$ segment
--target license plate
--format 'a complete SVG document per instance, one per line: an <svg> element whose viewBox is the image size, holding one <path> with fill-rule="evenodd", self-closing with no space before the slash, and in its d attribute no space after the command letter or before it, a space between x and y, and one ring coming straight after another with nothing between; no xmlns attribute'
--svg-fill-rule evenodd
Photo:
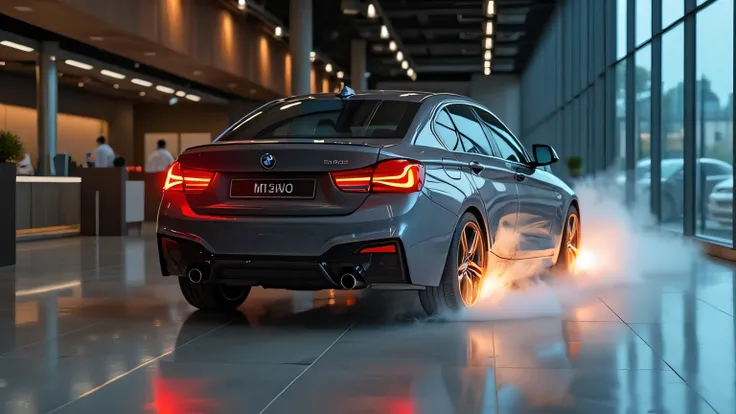
<svg viewBox="0 0 736 414"><path fill-rule="evenodd" d="M230 198L248 198L281 199L313 199L315 195L316 180L312 179L236 179L231 181L230 194Z"/></svg>

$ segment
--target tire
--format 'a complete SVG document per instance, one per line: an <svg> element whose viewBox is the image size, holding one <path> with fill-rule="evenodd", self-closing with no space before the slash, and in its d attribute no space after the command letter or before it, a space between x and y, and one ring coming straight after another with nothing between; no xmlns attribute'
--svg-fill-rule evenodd
<svg viewBox="0 0 736 414"><path fill-rule="evenodd" d="M246 299L250 291L250 287L235 287L218 284L199 283L195 284L185 277L179 277L179 283L182 294L189 304L203 311L232 311L239 307Z"/></svg>
<svg viewBox="0 0 736 414"><path fill-rule="evenodd" d="M575 262L580 245L582 233L581 232L580 217L578 209L573 204L569 208L565 219L557 262L552 268L553 274L564 275L569 275L575 271ZM575 233L571 234L573 227Z"/></svg>
<svg viewBox="0 0 736 414"><path fill-rule="evenodd" d="M447 312L455 312L470 308L480 299L483 281L488 255L485 237L481 225L472 213L465 213L461 218L454 232L443 273L439 285L435 287L429 287L419 292L419 298L423 308L428 315L432 316ZM476 241L475 249L472 256L460 254L466 250L471 250L472 240ZM464 274L459 275L461 266Z"/></svg>

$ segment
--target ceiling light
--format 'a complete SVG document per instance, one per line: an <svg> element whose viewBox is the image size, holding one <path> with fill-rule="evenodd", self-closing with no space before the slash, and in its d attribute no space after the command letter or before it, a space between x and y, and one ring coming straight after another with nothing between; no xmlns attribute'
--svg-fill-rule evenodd
<svg viewBox="0 0 736 414"><path fill-rule="evenodd" d="M73 60L69 59L66 59L64 63L70 66L71 66L86 70L89 70L93 69L93 66L88 64Z"/></svg>
<svg viewBox="0 0 736 414"><path fill-rule="evenodd" d="M408 61L404 60L405 61L402 61L401 65L402 69L406 70L407 68L408 70L409 65Z"/></svg>
<svg viewBox="0 0 736 414"><path fill-rule="evenodd" d="M152 57L156 55L156 53L154 52L144 52L144 55L147 56Z"/></svg>
<svg viewBox="0 0 736 414"><path fill-rule="evenodd" d="M30 7L24 6L15 6L17 7L13 7L18 11L23 12L30 12L34 10Z"/></svg>
<svg viewBox="0 0 736 414"><path fill-rule="evenodd" d="M183 91L177 91L176 94L177 97L185 97L186 95L187 94Z"/></svg>
<svg viewBox="0 0 736 414"><path fill-rule="evenodd" d="M199 96L191 94L188 94L184 97L187 97L185 98L191 101L198 102L202 99Z"/></svg>
<svg viewBox="0 0 736 414"><path fill-rule="evenodd" d="M416 73L415 73L410 77L412 81L416 81L417 77Z"/></svg>
<svg viewBox="0 0 736 414"><path fill-rule="evenodd" d="M491 62L489 61L484 61L484 68L490 68L491 64Z"/></svg>
<svg viewBox="0 0 736 414"><path fill-rule="evenodd" d="M176 91L175 90L169 87L161 85L157 85L155 89L163 93L172 94Z"/></svg>
<svg viewBox="0 0 736 414"><path fill-rule="evenodd" d="M489 36L493 34L493 27L494 29L493 22L491 21L487 21L485 25L485 34Z"/></svg>
<svg viewBox="0 0 736 414"><path fill-rule="evenodd" d="M343 79L344 77L344 72L342 71L338 71L337 74L336 73L338 79Z"/></svg>
<svg viewBox="0 0 736 414"><path fill-rule="evenodd" d="M374 5L373 4L369 4L367 8L367 17L372 19L376 17L376 10Z"/></svg>
<svg viewBox="0 0 736 414"><path fill-rule="evenodd" d="M152 86L152 83L148 81L136 78L134 78L130 81L133 83L141 86L148 87Z"/></svg>
<svg viewBox="0 0 736 414"><path fill-rule="evenodd" d="M79 82L78 85L78 87L83 88L85 86L84 82Z"/></svg>
<svg viewBox="0 0 736 414"><path fill-rule="evenodd" d="M147 94L143 91L141 91L140 93L139 91L139 96L143 97L144 96Z"/></svg>
<svg viewBox="0 0 736 414"><path fill-rule="evenodd" d="M410 67L407 71L407 74L410 78L414 76L415 73L413 69L411 68Z"/></svg>
<svg viewBox="0 0 736 414"><path fill-rule="evenodd" d="M491 71L492 70L488 67L486 68L484 68L484 75L490 75Z"/></svg>
<svg viewBox="0 0 736 414"><path fill-rule="evenodd" d="M241 10L245 10L247 6L245 0L238 0L238 9Z"/></svg>
<svg viewBox="0 0 736 414"><path fill-rule="evenodd" d="M488 0L486 11L486 16L488 17L492 17L494 14L495 16L495 1L493 0Z"/></svg>
<svg viewBox="0 0 736 414"><path fill-rule="evenodd" d="M112 86L116 89L119 89L119 84L115 84Z"/></svg>
<svg viewBox="0 0 736 414"><path fill-rule="evenodd" d="M125 79L126 77L125 75L115 72L109 70L103 69L100 73L105 76L111 77L117 79Z"/></svg>
<svg viewBox="0 0 736 414"><path fill-rule="evenodd" d="M392 52L397 50L397 46L396 42L392 40L391 42L390 40L389 47L390 51L392 51Z"/></svg>
<svg viewBox="0 0 736 414"><path fill-rule="evenodd" d="M387 39L389 38L389 34L388 29L386 25L382 25L380 29L380 37L383 39Z"/></svg>
<svg viewBox="0 0 736 414"><path fill-rule="evenodd" d="M493 46L493 39L491 38L486 38L484 44L485 49L491 49Z"/></svg>
<svg viewBox="0 0 736 414"><path fill-rule="evenodd" d="M486 50L484 54L484 60L490 60L491 58L491 52L490 50Z"/></svg>
<svg viewBox="0 0 736 414"><path fill-rule="evenodd" d="M330 63L327 63L325 67L325 71L328 73L331 73L333 71L333 67L332 66Z"/></svg>
<svg viewBox="0 0 736 414"><path fill-rule="evenodd" d="M5 62L4 61L0 61L0 66L5 66Z"/></svg>
<svg viewBox="0 0 736 414"><path fill-rule="evenodd" d="M404 60L404 56L402 52L400 51L399 50L396 54L396 60L400 62Z"/></svg>
<svg viewBox="0 0 736 414"><path fill-rule="evenodd" d="M16 43L11 41L3 40L4 41L0 41L0 45L1 45L19 50L25 52L30 52L34 51L34 49L30 47Z"/></svg>
<svg viewBox="0 0 736 414"><path fill-rule="evenodd" d="M311 53L310 51L310 61L313 62L316 60L316 52L312 51Z"/></svg>
<svg viewBox="0 0 736 414"><path fill-rule="evenodd" d="M55 62L56 61L56 57L54 56L52 56L49 58L50 60Z"/></svg>
<svg viewBox="0 0 736 414"><path fill-rule="evenodd" d="M281 37L283 34L283 30L280 26L276 26L274 30L274 35L277 37Z"/></svg>
<svg viewBox="0 0 736 414"><path fill-rule="evenodd" d="M203 72L199 70L195 70L194 72L193 70L193 74L194 76L198 76L202 75Z"/></svg>
<svg viewBox="0 0 736 414"><path fill-rule="evenodd" d="M104 39L104 37L100 36L91 36L88 38L92 41L103 41Z"/></svg>

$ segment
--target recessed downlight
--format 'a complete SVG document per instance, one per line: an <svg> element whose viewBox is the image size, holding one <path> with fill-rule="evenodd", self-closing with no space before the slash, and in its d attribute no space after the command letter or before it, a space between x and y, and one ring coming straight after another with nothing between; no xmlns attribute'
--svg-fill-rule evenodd
<svg viewBox="0 0 736 414"><path fill-rule="evenodd" d="M117 79L125 79L126 77L125 75L115 72L109 70L103 69L100 73L105 76L106 76Z"/></svg>
<svg viewBox="0 0 736 414"><path fill-rule="evenodd" d="M344 77L344 72L342 71L338 71L336 74L337 78L339 79L343 79Z"/></svg>
<svg viewBox="0 0 736 414"><path fill-rule="evenodd" d="M409 64L408 61L404 60L405 61L402 61L401 65L402 69L406 70L407 69L409 68Z"/></svg>
<svg viewBox="0 0 736 414"><path fill-rule="evenodd" d="M386 25L382 25L380 29L380 38L382 39L386 39L390 38L388 29Z"/></svg>
<svg viewBox="0 0 736 414"><path fill-rule="evenodd" d="M151 87L153 84L151 82L144 80L136 78L132 78L134 79L131 79L131 82L137 85L147 87Z"/></svg>
<svg viewBox="0 0 736 414"><path fill-rule="evenodd" d="M30 47L10 41L4 40L0 41L0 45L1 45L25 52L30 52L34 51L34 49Z"/></svg>
<svg viewBox="0 0 736 414"><path fill-rule="evenodd" d="M184 97L187 99L194 102L198 102L202 99L199 96L191 94L188 94Z"/></svg>
<svg viewBox="0 0 736 414"><path fill-rule="evenodd" d="M175 92L175 90L169 87L161 85L157 85L156 88L159 92L170 94L174 94Z"/></svg>
<svg viewBox="0 0 736 414"><path fill-rule="evenodd" d="M186 92L182 91L177 91L176 94L177 97L184 97L186 96Z"/></svg>
<svg viewBox="0 0 736 414"><path fill-rule="evenodd" d="M85 70L89 70L93 69L93 66L85 63L81 62L75 60L67 59L64 63L70 66L71 66Z"/></svg>
<svg viewBox="0 0 736 414"><path fill-rule="evenodd" d="M278 38L282 37L283 33L283 29L279 26L277 26L274 30L274 35Z"/></svg>

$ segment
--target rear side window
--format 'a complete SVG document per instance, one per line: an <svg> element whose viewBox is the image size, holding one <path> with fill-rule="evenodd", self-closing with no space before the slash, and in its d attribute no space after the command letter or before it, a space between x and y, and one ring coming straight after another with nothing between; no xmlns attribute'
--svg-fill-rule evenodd
<svg viewBox="0 0 736 414"><path fill-rule="evenodd" d="M444 144L447 149L454 151L462 150L456 129L449 115L445 109L442 109L437 115L434 122L434 127L435 131Z"/></svg>
<svg viewBox="0 0 736 414"><path fill-rule="evenodd" d="M448 107L450 115L459 133L463 145L466 153L480 154L489 156L493 154L490 144L483 129L477 120L471 108L466 105L452 105Z"/></svg>
<svg viewBox="0 0 736 414"><path fill-rule="evenodd" d="M519 163L526 163L525 151L521 145L511 133L504 127L502 123L495 118L492 114L482 110L478 110L477 112L481 120L488 128L492 134L492 138L495 142L500 152L500 155L503 159Z"/></svg>
<svg viewBox="0 0 736 414"><path fill-rule="evenodd" d="M421 104L413 102L382 100L362 100L312 99L307 98L296 101L276 102L242 120L226 135L218 141L233 141L284 138L404 138Z"/></svg>

